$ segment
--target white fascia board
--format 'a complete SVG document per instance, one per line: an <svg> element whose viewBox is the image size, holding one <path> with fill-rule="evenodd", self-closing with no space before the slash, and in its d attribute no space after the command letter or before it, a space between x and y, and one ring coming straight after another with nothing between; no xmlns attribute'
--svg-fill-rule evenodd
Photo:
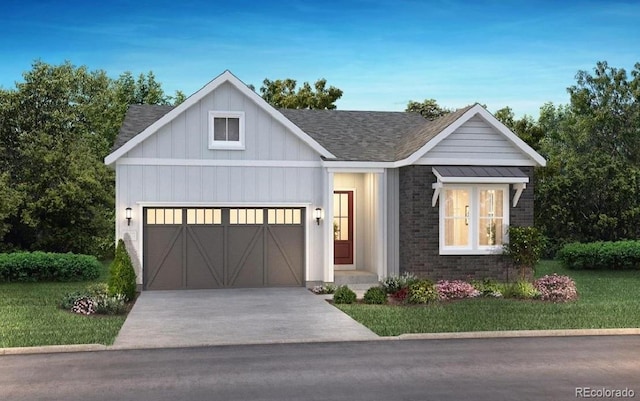
<svg viewBox="0 0 640 401"><path fill-rule="evenodd" d="M185 166L240 167L277 167L300 168L317 168L322 166L321 161L271 160L239 160L217 159L182 159L160 158L129 158L123 157L116 161L116 165L142 165L165 166Z"/></svg>
<svg viewBox="0 0 640 401"><path fill-rule="evenodd" d="M384 173L385 169L383 168L376 168L354 167L347 167L339 168L331 167L326 170L331 173L371 173L380 174Z"/></svg>
<svg viewBox="0 0 640 401"><path fill-rule="evenodd" d="M104 162L106 165L110 165L136 146L152 135L163 126L170 122L183 112L198 102L222 84L228 82L239 90L253 101L275 119L280 122L315 150L321 155L328 158L334 158L336 157L332 154L294 124L236 77L229 70L225 70L222 74L219 75L199 90L187 98L184 102L177 106L166 114L112 153L105 157Z"/></svg>
<svg viewBox="0 0 640 401"><path fill-rule="evenodd" d="M397 167L394 162L386 162L364 161L335 161L325 160L322 162L322 166L327 168L334 169L377 169L392 168ZM338 172L344 172L343 170Z"/></svg>

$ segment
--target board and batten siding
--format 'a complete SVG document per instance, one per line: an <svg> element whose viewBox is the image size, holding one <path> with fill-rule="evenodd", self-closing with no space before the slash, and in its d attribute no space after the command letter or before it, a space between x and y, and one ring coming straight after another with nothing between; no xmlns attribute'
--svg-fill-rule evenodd
<svg viewBox="0 0 640 401"><path fill-rule="evenodd" d="M224 83L214 91L186 110L126 154L124 158L138 158L228 160L274 160L297 161L320 161L319 155L310 147L271 116L253 101L245 96L229 83ZM245 115L245 150L213 150L208 148L209 111L243 111Z"/></svg>
<svg viewBox="0 0 640 401"><path fill-rule="evenodd" d="M306 281L321 281L323 277L322 230L316 225L311 212L315 207L322 205L323 171L318 153L264 110L229 83L223 83L211 93L179 115L124 155L116 164L116 238L128 237L137 272L138 284L142 284L142 211L145 206L160 205L190 206L194 205L237 206L307 206L306 222L308 233L308 264L305 274ZM209 113L213 111L243 111L245 115L245 150L213 150L208 147ZM133 208L132 223L128 226L124 214L127 207ZM252 165L252 161L269 161L268 165Z"/></svg>
<svg viewBox="0 0 640 401"><path fill-rule="evenodd" d="M462 125L439 143L415 164L424 164L436 160L460 160L461 164L466 160L488 160L492 161L501 160L513 165L530 164L530 160L525 154L482 118L476 115Z"/></svg>

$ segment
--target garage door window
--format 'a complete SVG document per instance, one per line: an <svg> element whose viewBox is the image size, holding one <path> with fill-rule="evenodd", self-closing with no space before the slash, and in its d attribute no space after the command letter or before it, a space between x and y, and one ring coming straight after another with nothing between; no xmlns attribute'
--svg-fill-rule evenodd
<svg viewBox="0 0 640 401"><path fill-rule="evenodd" d="M169 225L182 224L182 209L147 209L147 224L156 225Z"/></svg>
<svg viewBox="0 0 640 401"><path fill-rule="evenodd" d="M222 209L200 208L196 209L187 209L187 224L194 225L218 225L222 223Z"/></svg>
<svg viewBox="0 0 640 401"><path fill-rule="evenodd" d="M229 209L229 224L248 225L255 224L262 225L264 221L264 209Z"/></svg>
<svg viewBox="0 0 640 401"><path fill-rule="evenodd" d="M302 223L301 218L301 213L300 209L294 209L284 208L282 209L268 209L268 224L298 225Z"/></svg>

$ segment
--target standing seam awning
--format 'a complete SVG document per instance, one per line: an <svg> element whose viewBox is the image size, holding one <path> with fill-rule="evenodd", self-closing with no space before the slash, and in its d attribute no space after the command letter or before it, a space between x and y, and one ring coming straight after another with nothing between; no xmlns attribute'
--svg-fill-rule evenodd
<svg viewBox="0 0 640 401"><path fill-rule="evenodd" d="M482 166L439 166L431 168L438 181L432 185L434 192L432 200L432 207L436 205L443 185L456 183L465 184L513 184L514 188L516 192L513 199L513 207L517 206L518 201L529 180L529 176L517 167L507 166L486 167Z"/></svg>

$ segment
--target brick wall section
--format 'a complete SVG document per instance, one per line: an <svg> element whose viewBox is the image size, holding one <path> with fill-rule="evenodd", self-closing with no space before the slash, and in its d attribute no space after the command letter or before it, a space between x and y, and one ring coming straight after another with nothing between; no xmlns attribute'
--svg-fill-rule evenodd
<svg viewBox="0 0 640 401"><path fill-rule="evenodd" d="M437 180L432 171L432 166L415 165L401 168L399 174L400 200L399 207L400 272L412 272L419 276L435 280L442 279L461 279L465 280L491 278L502 280L517 278L517 272L511 268L507 269L508 264L498 255L439 255L439 205L431 206L433 192L432 185ZM533 167L518 167L529 176L529 182L520 199L517 208L510 207L510 225L528 226L533 224ZM510 206L515 192L511 189L509 197Z"/></svg>

